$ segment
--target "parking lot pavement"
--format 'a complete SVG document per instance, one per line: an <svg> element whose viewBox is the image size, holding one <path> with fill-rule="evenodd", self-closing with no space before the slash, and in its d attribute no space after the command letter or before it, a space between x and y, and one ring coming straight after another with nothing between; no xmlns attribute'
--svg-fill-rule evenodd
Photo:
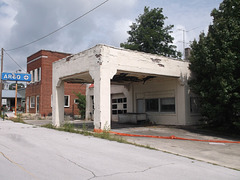
<svg viewBox="0 0 240 180"><path fill-rule="evenodd" d="M20 180L37 179L84 179L102 179L106 180L115 179L139 179L143 180L168 179L182 179L186 180L199 179L234 180L238 180L240 176L240 171L238 171L183 157L163 152L121 143L101 139L87 136L59 131L26 124L16 123L9 121L0 121L0 179L16 179Z"/></svg>
<svg viewBox="0 0 240 180"><path fill-rule="evenodd" d="M130 137L126 136L124 137L127 141L143 145L145 145L164 151L203 161L222 166L240 170L240 144L230 143L203 142L195 141L182 140L170 139L163 139L140 137ZM129 128L113 129L113 131L123 133L143 135L164 136L174 136L193 139L208 140L213 140L236 141L240 141L240 139L235 139L226 137L222 138L215 135L211 135L206 132L196 131L192 132L191 130L176 128L177 127L155 126L151 126L149 127L135 127Z"/></svg>

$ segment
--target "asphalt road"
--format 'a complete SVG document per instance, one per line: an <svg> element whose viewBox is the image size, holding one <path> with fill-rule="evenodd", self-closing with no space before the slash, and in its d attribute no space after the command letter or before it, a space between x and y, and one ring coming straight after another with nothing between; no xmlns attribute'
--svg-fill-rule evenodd
<svg viewBox="0 0 240 180"><path fill-rule="evenodd" d="M224 179L240 179L240 171L230 169L195 160L166 153L160 151L152 150L131 145L119 143L101 139L58 131L25 124L14 123L10 121L4 121L0 120L0 180L6 180L19 179L17 180L38 179L42 180L47 179L65 179L115 179L139 179L143 180L166 179L214 179L219 180Z"/></svg>

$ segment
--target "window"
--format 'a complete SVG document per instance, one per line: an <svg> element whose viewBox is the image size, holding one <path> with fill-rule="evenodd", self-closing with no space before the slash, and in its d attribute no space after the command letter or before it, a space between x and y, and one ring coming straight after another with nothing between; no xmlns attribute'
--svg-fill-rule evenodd
<svg viewBox="0 0 240 180"><path fill-rule="evenodd" d="M112 99L112 103L117 103L117 99Z"/></svg>
<svg viewBox="0 0 240 180"><path fill-rule="evenodd" d="M199 98L197 97L190 97L190 112L193 113L199 113L200 112L199 105Z"/></svg>
<svg viewBox="0 0 240 180"><path fill-rule="evenodd" d="M65 95L64 98L64 107L70 107L70 96L69 95Z"/></svg>
<svg viewBox="0 0 240 180"><path fill-rule="evenodd" d="M35 70L33 70L32 73L32 81L34 84L35 80Z"/></svg>
<svg viewBox="0 0 240 180"><path fill-rule="evenodd" d="M145 106L146 112L175 112L175 98L156 98L154 99L146 99L145 102Z"/></svg>
<svg viewBox="0 0 240 180"><path fill-rule="evenodd" d="M31 96L33 97L30 97L30 108L35 108L35 96Z"/></svg>
<svg viewBox="0 0 240 180"><path fill-rule="evenodd" d="M161 105L160 106L161 112L175 112L175 98L163 98L159 101L161 101Z"/></svg>
<svg viewBox="0 0 240 180"><path fill-rule="evenodd" d="M74 99L74 104L79 104L79 99Z"/></svg>
<svg viewBox="0 0 240 180"><path fill-rule="evenodd" d="M159 100L157 99L146 99L146 112L158 112L159 110Z"/></svg>
<svg viewBox="0 0 240 180"><path fill-rule="evenodd" d="M34 79L35 77L34 82L38 82L39 81L38 78L38 69L35 69L34 72L35 76Z"/></svg>
<svg viewBox="0 0 240 180"><path fill-rule="evenodd" d="M112 114L116 115L117 114L117 110L112 110Z"/></svg>
<svg viewBox="0 0 240 180"><path fill-rule="evenodd" d="M117 101L118 103L122 103L123 101L122 97L121 99L120 97Z"/></svg>
<svg viewBox="0 0 240 180"><path fill-rule="evenodd" d="M70 96L68 95L64 95L64 107L70 107ZM53 100L53 96L51 94L51 108L52 106ZM76 100L75 98L74 102L75 104L75 100Z"/></svg>
<svg viewBox="0 0 240 180"><path fill-rule="evenodd" d="M115 115L119 114L123 114L127 113L127 98L119 98L115 99L112 99L112 114Z"/></svg>
<svg viewBox="0 0 240 180"><path fill-rule="evenodd" d="M41 81L41 67L37 69L37 81Z"/></svg>
<svg viewBox="0 0 240 180"><path fill-rule="evenodd" d="M41 67L30 71L31 77L31 83L33 83L41 81Z"/></svg>
<svg viewBox="0 0 240 180"><path fill-rule="evenodd" d="M39 102L40 104L39 100L39 96L40 95L36 96L36 113L39 113Z"/></svg>
<svg viewBox="0 0 240 180"><path fill-rule="evenodd" d="M117 104L113 104L112 107L112 109L117 109Z"/></svg>

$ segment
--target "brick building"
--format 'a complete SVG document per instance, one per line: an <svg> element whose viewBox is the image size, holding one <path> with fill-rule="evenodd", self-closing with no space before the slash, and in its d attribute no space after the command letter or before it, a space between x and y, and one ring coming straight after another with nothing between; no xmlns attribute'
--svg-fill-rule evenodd
<svg viewBox="0 0 240 180"><path fill-rule="evenodd" d="M26 113L37 113L42 115L40 116L48 116L52 114L52 63L67 56L72 55L66 53L56 52L45 50L41 50L27 58L27 70L32 76L31 82L27 84L26 93ZM65 114L70 115L78 115L79 111L75 102L76 96L74 93L80 92L85 95L86 86L82 84L71 84L65 82L64 101L65 101L64 106L64 110Z"/></svg>

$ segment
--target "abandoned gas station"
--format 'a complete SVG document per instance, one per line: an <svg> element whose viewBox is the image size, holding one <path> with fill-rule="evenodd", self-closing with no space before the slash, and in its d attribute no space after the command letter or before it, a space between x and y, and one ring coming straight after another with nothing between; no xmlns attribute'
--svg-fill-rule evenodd
<svg viewBox="0 0 240 180"><path fill-rule="evenodd" d="M87 88L86 97L87 102L86 113L86 119L94 119L94 129L100 129L111 128L111 121L127 122L131 122L135 123L139 120L143 120L147 119L154 124L177 125L191 125L199 123L200 114L198 112L198 107L197 98L190 91L187 82L191 74L188 68L189 62L146 53L116 48L105 45L98 45L87 50L60 60L53 63L53 78L52 89L53 101L52 105L53 125L60 126L64 121L64 82L79 83L85 83L89 84Z"/></svg>

